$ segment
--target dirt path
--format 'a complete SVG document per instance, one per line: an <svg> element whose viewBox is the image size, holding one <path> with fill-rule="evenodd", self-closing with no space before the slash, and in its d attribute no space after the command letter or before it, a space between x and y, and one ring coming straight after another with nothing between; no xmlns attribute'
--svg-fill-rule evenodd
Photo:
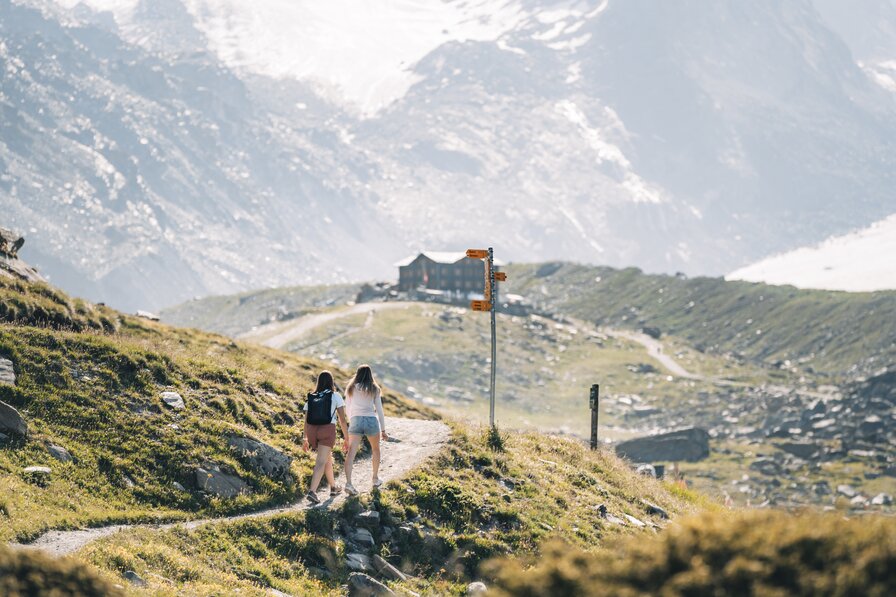
<svg viewBox="0 0 896 597"><path fill-rule="evenodd" d="M705 377L689 372L670 356L663 352L663 344L658 340L644 333L624 330L612 329L601 329L602 332L612 337L627 339L642 345L647 351L649 356L657 361L674 375L682 378L698 380L704 379Z"/></svg>
<svg viewBox="0 0 896 597"><path fill-rule="evenodd" d="M405 419L386 417L386 426L390 436L390 441L383 445L380 477L386 482L399 479L439 451L448 441L450 434L449 426L437 421ZM13 544L12 548L37 549L56 556L62 556L72 553L97 540L131 528L150 528L158 530L165 530L180 526L189 529L205 525L305 510L309 508L307 500L303 499L293 504L234 516L157 525L117 525L83 530L47 532L35 541L26 545ZM360 492L368 492L372 485L370 460L360 460L356 464L353 482ZM345 493L334 499L326 499L318 507L334 508L346 501ZM344 485L344 476L340 473L337 479L337 484ZM322 500L325 493L320 493Z"/></svg>
<svg viewBox="0 0 896 597"><path fill-rule="evenodd" d="M372 302L368 303L361 303L335 310L305 316L291 321L269 324L240 336L240 339L256 342L272 348L281 348L301 338L311 331L325 324L353 315L366 313L371 316L374 312L390 310L408 308L414 304L409 302Z"/></svg>

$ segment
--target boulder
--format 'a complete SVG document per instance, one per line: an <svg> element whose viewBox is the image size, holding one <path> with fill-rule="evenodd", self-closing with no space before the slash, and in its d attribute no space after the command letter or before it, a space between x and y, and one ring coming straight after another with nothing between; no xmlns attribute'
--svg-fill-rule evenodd
<svg viewBox="0 0 896 597"><path fill-rule="evenodd" d="M654 515L658 516L663 519L669 519L669 515L664 509L657 505L645 500L641 500L648 514Z"/></svg>
<svg viewBox="0 0 896 597"><path fill-rule="evenodd" d="M64 447L53 444L48 444L47 449L50 455L57 460L65 463L74 461L74 459L70 453Z"/></svg>
<svg viewBox="0 0 896 597"><path fill-rule="evenodd" d="M377 529L380 525L380 513L375 510L368 510L356 514L355 519L356 523L369 529Z"/></svg>
<svg viewBox="0 0 896 597"><path fill-rule="evenodd" d="M890 495L885 493L881 493L873 497L871 501L872 505L883 506L887 506L892 505L893 501L893 497Z"/></svg>
<svg viewBox="0 0 896 597"><path fill-rule="evenodd" d="M372 558L373 565L379 574L387 578L398 581L406 581L408 577L394 566L378 555L374 555Z"/></svg>
<svg viewBox="0 0 896 597"><path fill-rule="evenodd" d="M247 483L237 476L223 471L220 466L213 463L206 463L195 470L195 476L197 485L200 489L218 497L227 498L232 498L250 493L250 489Z"/></svg>
<svg viewBox="0 0 896 597"><path fill-rule="evenodd" d="M847 484L842 484L837 486L837 493L844 496L848 498L852 498L857 496L857 491L851 486Z"/></svg>
<svg viewBox="0 0 896 597"><path fill-rule="evenodd" d="M371 577L363 573L358 572L354 572L350 574L348 582L348 595L351 597L364 597L387 596L396 595L393 591L383 584Z"/></svg>
<svg viewBox="0 0 896 597"><path fill-rule="evenodd" d="M4 358L0 358L0 384L14 386L16 385L16 379L13 362Z"/></svg>
<svg viewBox="0 0 896 597"><path fill-rule="evenodd" d="M23 437L27 437L27 424L19 412L12 406L4 402L0 401L0 431Z"/></svg>
<svg viewBox="0 0 896 597"><path fill-rule="evenodd" d="M181 410L185 409L185 404L183 399L179 393L172 391L161 392L161 399L167 406L175 410Z"/></svg>
<svg viewBox="0 0 896 597"><path fill-rule="evenodd" d="M779 449L802 459L807 460L811 459L817 456L819 452L819 446L813 443L807 442L784 442L773 444Z"/></svg>
<svg viewBox="0 0 896 597"><path fill-rule="evenodd" d="M276 480L291 480L290 470L292 458L273 447L260 441L246 437L230 436L227 439L229 445L245 465L259 473Z"/></svg>
<svg viewBox="0 0 896 597"><path fill-rule="evenodd" d="M123 577L127 580L133 585L139 587L147 587L147 582L135 572L131 570L123 572Z"/></svg>
<svg viewBox="0 0 896 597"><path fill-rule="evenodd" d="M482 597L488 593L488 589L484 582L477 581L469 584L466 589L466 597Z"/></svg>
<svg viewBox="0 0 896 597"><path fill-rule="evenodd" d="M709 456L709 435L706 430L698 428L688 428L683 430L625 441L616 446L616 453L620 456L635 462L670 462L685 461L692 462L702 460Z"/></svg>
<svg viewBox="0 0 896 597"><path fill-rule="evenodd" d="M350 539L359 545L363 547L371 548L375 546L375 541L370 531L364 528L360 528L353 531L350 536Z"/></svg>
<svg viewBox="0 0 896 597"><path fill-rule="evenodd" d="M361 572L371 571L372 570L370 557L366 555L358 553L350 553L346 555L346 566L351 570Z"/></svg>

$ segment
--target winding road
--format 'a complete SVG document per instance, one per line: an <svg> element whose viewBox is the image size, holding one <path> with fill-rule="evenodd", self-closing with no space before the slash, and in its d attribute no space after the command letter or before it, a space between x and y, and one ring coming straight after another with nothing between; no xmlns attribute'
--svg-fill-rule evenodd
<svg viewBox="0 0 896 597"><path fill-rule="evenodd" d="M442 422L386 417L386 427L391 439L383 444L380 477L386 482L401 478L435 454L449 441L450 428ZM10 544L14 548L39 550L54 556L68 555L99 539L133 528L148 528L161 531L178 527L190 529L205 525L288 513L309 509L309 503L304 498L298 502L285 506L270 508L250 513L224 517L154 525L149 524L119 525L68 531L49 531L33 542L26 544ZM360 461L356 467L353 481L356 487L363 492L371 487L371 469L367 461ZM321 502L318 507L334 508L346 500L345 493ZM336 482L344 486L344 476L341 472Z"/></svg>

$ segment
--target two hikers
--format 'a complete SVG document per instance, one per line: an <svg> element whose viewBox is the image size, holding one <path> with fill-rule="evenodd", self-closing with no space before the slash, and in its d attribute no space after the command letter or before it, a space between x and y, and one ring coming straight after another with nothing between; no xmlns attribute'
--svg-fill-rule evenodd
<svg viewBox="0 0 896 597"><path fill-rule="evenodd" d="M336 424L338 420L343 436L343 449L346 454L345 470L346 474L346 493L356 496L358 492L351 483L354 460L361 446L362 438L366 436L371 446L373 487L378 488L382 483L378 476L380 460L380 440L388 440L382 403L381 390L374 378L371 368L367 365L362 365L347 385L345 399L338 393L331 373L327 370L320 373L315 391L309 394L304 409L306 413L305 432L303 447L306 451L310 448L318 452L307 497L309 502L316 504L321 502L316 493L324 475L329 483L331 497L335 497L342 490L335 482L333 470L332 451L336 442Z"/></svg>

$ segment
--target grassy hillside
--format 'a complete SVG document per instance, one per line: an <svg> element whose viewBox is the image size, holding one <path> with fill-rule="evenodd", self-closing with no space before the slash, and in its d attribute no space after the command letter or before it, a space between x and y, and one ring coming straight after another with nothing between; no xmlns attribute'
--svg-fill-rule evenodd
<svg viewBox="0 0 896 597"><path fill-rule="evenodd" d="M591 383L601 383L605 390L601 423L607 428L636 424L638 417L615 399L636 394L648 401L662 398L665 407L692 397L694 392L711 389L711 384L668 376L638 343L622 338L612 338L587 326L564 325L539 317L514 317L499 315L498 417L502 424L577 434L583 438L590 433L588 394ZM489 318L481 313L441 305L409 304L403 307L370 314L351 315L315 329L286 349L294 353L344 363L373 362L390 384L407 394L456 414L486 422L488 416ZM707 375L753 381L762 372L681 347L674 350L683 365Z"/></svg>
<svg viewBox="0 0 896 597"><path fill-rule="evenodd" d="M302 491L311 461L297 443L299 409L317 371L326 365L312 360L240 344L223 337L165 326L71 299L50 287L0 280L0 301L3 322L0 326L0 357L13 361L17 385L0 385L0 399L19 410L30 428L26 439L9 436L0 446L0 540L26 540L50 528L70 528L128 521L174 520L248 510L291 500ZM247 436L266 443L295 458L290 472L297 482L267 477L240 459L228 446L228 435ZM232 499L212 498L197 490L195 470L208 461L229 469L248 484L250 493ZM397 395L387 394L387 411L408 416L432 415ZM186 408L175 411L160 400L163 391L177 391L183 398ZM52 457L49 446L63 446L75 460L64 463ZM50 467L50 477L24 471L33 465Z"/></svg>
<svg viewBox="0 0 896 597"><path fill-rule="evenodd" d="M451 447L403 481L389 483L380 493L351 500L338 512L315 511L160 533L144 530L122 533L88 547L81 555L114 578L125 570L133 570L148 581L150 592L163 595L210 595L239 590L243 594L264 595L270 587L290 594L340 595L350 572L345 565L346 553L359 551L344 531L357 526L356 513L376 511L380 522L370 527L376 541L371 550L414 578L402 583L390 583L394 589L405 589L428 595L461 594L465 584L478 577L480 564L496 556L534 555L545 541L562 537L581 548L592 549L614 537L650 534L668 522L644 501L658 506L673 517L711 506L699 497L633 474L620 460L605 452L591 453L578 442L532 434L508 434L496 451L487 434L456 425Z"/></svg>
<svg viewBox="0 0 896 597"><path fill-rule="evenodd" d="M860 518L849 520L833 515L791 515L769 512L744 512L735 514L704 514L673 526L654 539L639 538L622 541L592 554L558 543L546 550L531 567L518 560L494 561L488 570L497 580L497 595L523 597L548 595L611 596L662 595L737 595L864 596L881 597L896 594L896 520L889 518Z"/></svg>
<svg viewBox="0 0 896 597"><path fill-rule="evenodd" d="M610 268L559 263L508 266L507 291L520 294L549 310L588 320L599 324L634 328L655 327L663 332L683 339L699 350L717 353L729 353L767 363L788 360L804 369L841 375L857 365L871 371L896 360L896 292L852 293L797 289L793 287L741 282L727 282L718 278L694 278L645 274L634 268L619 270Z"/></svg>
<svg viewBox="0 0 896 597"><path fill-rule="evenodd" d="M216 296L190 301L163 311L160 315L165 322L178 326L196 328L223 334L234 337L255 327L275 321L282 321L296 318L320 308L355 300L361 285L343 284L345 285L293 287L246 292L238 295Z"/></svg>

